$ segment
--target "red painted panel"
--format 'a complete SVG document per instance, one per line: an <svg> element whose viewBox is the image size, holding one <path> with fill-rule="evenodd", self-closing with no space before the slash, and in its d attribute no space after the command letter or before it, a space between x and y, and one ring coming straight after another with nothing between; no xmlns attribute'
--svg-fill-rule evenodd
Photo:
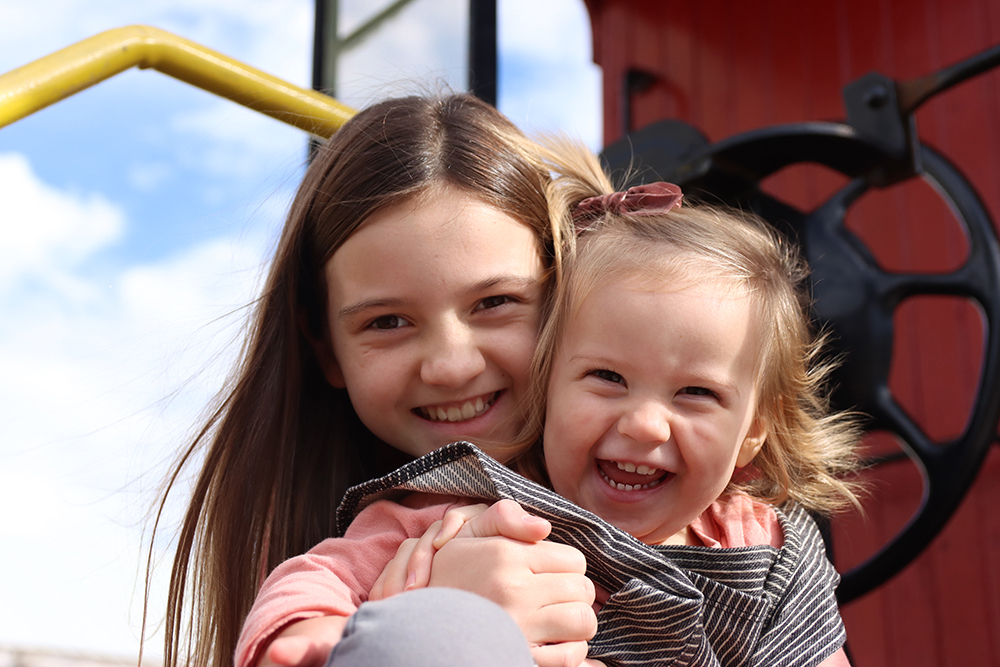
<svg viewBox="0 0 1000 667"><path fill-rule="evenodd" d="M605 75L605 140L609 143L622 135L621 83L628 68L643 68L658 77L655 85L632 100L636 128L663 118L679 118L698 126L712 141L777 123L842 119L841 87L872 70L903 80L932 72L1000 42L1000 3L995 0L587 0L594 26L595 58ZM945 531L920 558L889 584L844 609L854 665L1000 665L1000 511L1000 447L995 447L968 497ZM905 304L898 313L890 385L901 404L932 437L942 441L955 436L965 422L978 380L983 334L979 315L969 304L952 299L924 298ZM905 272L954 270L968 254L967 242L943 201L925 184L914 182L867 195L851 212L847 226L870 246L884 269ZM941 151L968 176L996 220L1000 213L1000 73L996 70L956 87L917 111L918 130L923 140ZM920 498L920 478L911 465L890 464L868 473L879 482L865 519L848 517L835 524L839 566L862 559L905 523ZM806 164L775 175L763 184L769 192L800 208L811 209L844 182L842 177ZM874 436L870 444L877 448L894 447L890 437Z"/></svg>

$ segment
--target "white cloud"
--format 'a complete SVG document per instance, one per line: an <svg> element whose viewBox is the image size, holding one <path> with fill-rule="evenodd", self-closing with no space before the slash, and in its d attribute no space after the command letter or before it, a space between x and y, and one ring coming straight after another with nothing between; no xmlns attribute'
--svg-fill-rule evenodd
<svg viewBox="0 0 1000 667"><path fill-rule="evenodd" d="M93 275L82 269L121 235L126 225L120 210L95 195L64 193L38 180L21 155L0 159L0 183L16 185L1 195L8 210L32 212L15 239L6 235L2 252L16 260L19 247L30 251L31 260L13 264L6 281L31 279L31 290L0 299L0 369L0 504L6 515L0 523L0 588L5 594L0 610L0 642L45 645L129 655L137 648L140 543L145 514L164 471L163 464L175 454L230 366L245 305L253 299L276 220L257 220L259 232L202 242L152 264L132 264ZM259 209L258 218L270 216L284 204L276 199ZM155 585L162 598L162 576Z"/></svg>
<svg viewBox="0 0 1000 667"><path fill-rule="evenodd" d="M168 121L168 127L179 135L197 139L185 142L179 158L186 167L228 181L243 181L260 178L262 174L271 172L275 166L286 166L289 158L288 149L290 145L297 147L298 159L305 160L306 134L263 115L248 111L228 101L209 101L204 106L179 113Z"/></svg>
<svg viewBox="0 0 1000 667"><path fill-rule="evenodd" d="M501 0L498 5L499 38L501 51L500 70L499 107L516 123L527 132L563 132L582 140L595 151L602 147L601 80L600 68L593 64L591 28L583 0L549 0L543 3L532 0Z"/></svg>
<svg viewBox="0 0 1000 667"><path fill-rule="evenodd" d="M501 26L501 36L504 41L504 48L510 52L530 55L541 62L592 62L592 43L590 22L583 0L549 0L545 2L534 0L500 0L498 4L498 20Z"/></svg>
<svg viewBox="0 0 1000 667"><path fill-rule="evenodd" d="M14 153L0 154L0 197L4 210L4 232L0 237L0 296L31 279L46 279L55 285L57 276L65 276L68 268L74 267L97 249L106 246L120 237L123 229L122 213L101 195L60 192L37 180L25 156Z"/></svg>

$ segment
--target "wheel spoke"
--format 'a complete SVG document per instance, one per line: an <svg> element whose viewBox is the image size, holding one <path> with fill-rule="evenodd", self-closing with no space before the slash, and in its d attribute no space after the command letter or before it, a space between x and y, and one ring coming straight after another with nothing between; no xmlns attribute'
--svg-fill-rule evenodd
<svg viewBox="0 0 1000 667"><path fill-rule="evenodd" d="M928 477L927 464L935 458L941 445L935 443L906 412L895 399L888 387L883 386L875 394L877 407L873 415L877 423L877 427L894 433L900 440L903 447L913 458L918 459L922 474L926 481Z"/></svg>

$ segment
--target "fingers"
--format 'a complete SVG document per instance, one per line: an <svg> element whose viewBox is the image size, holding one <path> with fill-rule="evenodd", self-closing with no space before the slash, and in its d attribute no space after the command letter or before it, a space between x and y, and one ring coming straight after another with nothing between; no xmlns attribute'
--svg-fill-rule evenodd
<svg viewBox="0 0 1000 667"><path fill-rule="evenodd" d="M441 520L431 525L411 551L403 590L426 587L429 583L435 552L457 536L470 537L485 537L502 536L526 542L537 542L548 536L551 526L548 521L531 515L513 500L502 500L488 507L482 503L449 510ZM398 592L392 586L397 580L387 588L385 597Z"/></svg>
<svg viewBox="0 0 1000 667"><path fill-rule="evenodd" d="M546 538L551 530L551 524L546 520L528 513L517 503L511 500L500 500L464 524L457 535L463 537L492 537L501 536L525 542L537 542Z"/></svg>
<svg viewBox="0 0 1000 667"><path fill-rule="evenodd" d="M525 563L531 571L537 574L552 573L568 573L584 575L587 569L586 557L577 549L567 545L550 542L539 542L524 550Z"/></svg>
<svg viewBox="0 0 1000 667"><path fill-rule="evenodd" d="M534 543L527 543L502 537L476 539L456 539L444 546L435 556L431 585L445 586L474 592L505 606L507 600L513 600L524 594L531 596L535 594L534 588L541 579L535 575L554 574L569 575L583 586L588 586L587 590L576 589L579 597L592 603L594 599L593 585L586 577L586 558L574 547L545 541ZM566 599L556 599L551 602L562 602Z"/></svg>
<svg viewBox="0 0 1000 667"><path fill-rule="evenodd" d="M385 599L402 592L407 588L408 564L413 551L419 540L415 538L410 538L403 541L398 548L396 556L387 564L373 586L369 594L369 600L374 601Z"/></svg>
<svg viewBox="0 0 1000 667"><path fill-rule="evenodd" d="M448 518L449 511L444 520L434 522L420 538L416 540L405 566L405 577L404 590L423 588L427 586L430 579L434 554L437 549L434 544L435 536L439 534L446 529L445 522ZM456 532L460 526L448 529Z"/></svg>
<svg viewBox="0 0 1000 667"><path fill-rule="evenodd" d="M465 506L449 510L441 520L432 524L420 538L405 540L398 549L396 555L384 569L369 592L369 600L381 600L411 589L424 588L430 583L435 553L456 536L471 537L484 537L501 536L524 542L533 543L545 539L552 528L548 521L529 514L515 502L510 500L502 500L489 507L483 504ZM550 571L554 568L567 567L550 558L538 563L536 571ZM578 568L582 558L571 566L575 572Z"/></svg>
<svg viewBox="0 0 1000 667"><path fill-rule="evenodd" d="M575 548L548 542L526 543L500 537L475 539L456 538L437 552L430 584L458 588L478 594L498 604L510 614L533 646L570 641L585 641L593 636L596 628L596 616L593 610L595 587L585 575L587 561Z"/></svg>
<svg viewBox="0 0 1000 667"><path fill-rule="evenodd" d="M587 641L568 642L538 646L531 649L532 655L538 667L580 667L585 659L588 651Z"/></svg>
<svg viewBox="0 0 1000 667"><path fill-rule="evenodd" d="M482 514L488 510L488 506L484 504L476 504L452 509L447 512L441 521L437 522L440 526L433 539L433 545L435 549L439 549L450 540L457 536L459 532L467 522ZM424 534L431 533L431 528Z"/></svg>
<svg viewBox="0 0 1000 667"><path fill-rule="evenodd" d="M433 523L417 541L410 554L406 567L404 590L423 588L427 586L430 579L434 553L457 535L464 525L487 510L485 503L450 509L442 519Z"/></svg>
<svg viewBox="0 0 1000 667"><path fill-rule="evenodd" d="M527 629L523 630L531 646L577 641L588 641L593 638L597 630L597 619L593 606L577 600L567 602L547 605L536 610L525 622Z"/></svg>

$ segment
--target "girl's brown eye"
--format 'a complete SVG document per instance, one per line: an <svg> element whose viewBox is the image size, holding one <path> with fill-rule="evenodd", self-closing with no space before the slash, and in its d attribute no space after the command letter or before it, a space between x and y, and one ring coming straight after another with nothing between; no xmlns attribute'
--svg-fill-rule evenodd
<svg viewBox="0 0 1000 667"><path fill-rule="evenodd" d="M685 387L682 391L687 395L704 396L714 397L716 395L715 392L707 388L694 386Z"/></svg>
<svg viewBox="0 0 1000 667"><path fill-rule="evenodd" d="M507 303L512 299L506 295L498 295L485 298L479 304L479 309L489 309L498 307Z"/></svg>
<svg viewBox="0 0 1000 667"><path fill-rule="evenodd" d="M405 326L406 322L403 318L395 315L388 315L377 318L371 323L370 327L375 329L386 330L398 328Z"/></svg>

